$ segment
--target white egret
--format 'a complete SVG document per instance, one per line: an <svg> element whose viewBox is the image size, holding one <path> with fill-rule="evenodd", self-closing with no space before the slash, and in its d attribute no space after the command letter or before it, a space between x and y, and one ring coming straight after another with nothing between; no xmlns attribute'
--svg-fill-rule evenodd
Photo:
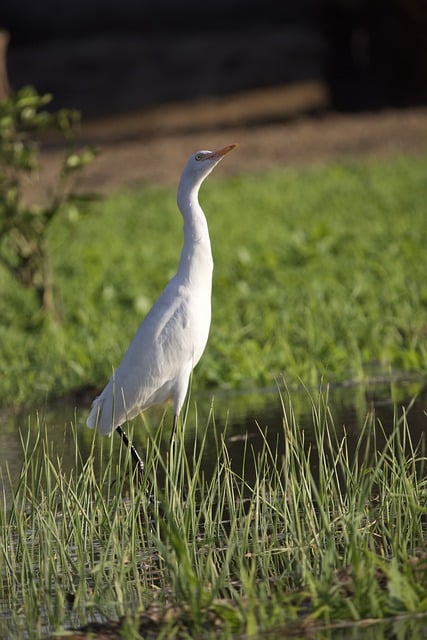
<svg viewBox="0 0 427 640"><path fill-rule="evenodd" d="M207 221L198 200L198 192L203 181L226 154L238 145L232 144L215 151L198 151L189 158L181 177L177 194L177 202L184 221L184 242L176 275L171 279L143 321L128 348L120 364L99 396L94 400L87 421L88 428L98 428L101 435L111 435L116 429L129 447L129 441L121 425L135 417L148 407L172 399L174 407L174 429L186 396L192 370L201 358L207 342L211 320L211 297L213 262ZM143 472L143 462L135 448L130 444L133 457L139 469Z"/></svg>

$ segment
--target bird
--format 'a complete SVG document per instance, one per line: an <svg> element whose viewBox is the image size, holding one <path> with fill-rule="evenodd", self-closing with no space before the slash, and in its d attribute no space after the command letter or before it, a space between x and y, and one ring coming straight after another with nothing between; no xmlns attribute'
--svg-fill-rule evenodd
<svg viewBox="0 0 427 640"><path fill-rule="evenodd" d="M119 365L98 397L93 401L87 420L87 426L92 429L97 428L100 435L112 435L116 430L130 450L133 460L140 472L144 473L144 463L135 446L130 443L123 425L137 416L150 406L172 400L174 411L172 434L175 432L178 420L187 392L192 371L201 358L207 343L211 321L211 303L213 260L207 220L199 201L199 190L203 182L224 156L239 145L232 143L215 151L201 150L193 153L185 166L180 179L177 192L177 204L183 218L183 232L184 240L177 271L141 323Z"/></svg>

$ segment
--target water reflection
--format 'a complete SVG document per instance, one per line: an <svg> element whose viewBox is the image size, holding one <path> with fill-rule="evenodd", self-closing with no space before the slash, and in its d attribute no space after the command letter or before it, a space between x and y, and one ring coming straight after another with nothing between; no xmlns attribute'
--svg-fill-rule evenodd
<svg viewBox="0 0 427 640"><path fill-rule="evenodd" d="M210 440L225 432L228 451L234 470L238 473L244 472L249 481L253 472L253 455L262 448L265 438L273 449L283 447L283 415L292 413L305 434L308 443L313 443L313 413L329 411L338 435L347 432L349 452L356 443L367 415L380 422L386 434L391 432L396 412L406 411L414 445L427 436L427 387L423 379L385 380L369 385L343 385L319 390L295 389L268 389L250 392L202 394L189 400L186 439L186 445L191 451L195 438L202 438L207 424L208 428L206 451L215 455L216 446L209 446ZM93 433L84 426L89 402L82 402L78 408L71 403L58 402L41 408L16 415L3 414L0 435L0 486L9 501L11 492L10 485L17 486L23 462L23 448L21 438L33 442L42 428L47 430L53 456L62 458L64 470L75 470L79 456L84 460L92 453ZM163 447L168 448L172 409L153 408L134 423L134 440L139 450L144 451L148 439L154 435L159 424L163 424ZM216 461L206 454L204 461L205 470L208 476ZM119 456L120 438L113 438L113 455ZM72 423L78 426L78 452L74 439ZM101 437L95 439L95 456L100 455ZM199 424L197 435L194 430L195 423Z"/></svg>

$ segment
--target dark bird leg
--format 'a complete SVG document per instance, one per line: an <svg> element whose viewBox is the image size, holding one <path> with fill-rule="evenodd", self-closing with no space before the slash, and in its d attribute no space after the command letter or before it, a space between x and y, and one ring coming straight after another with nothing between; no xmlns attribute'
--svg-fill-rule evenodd
<svg viewBox="0 0 427 640"><path fill-rule="evenodd" d="M121 437L126 446L130 448L131 455L135 465L135 469L140 473L141 477L144 473L145 466L143 461L134 445L130 443L129 439L127 435L120 425L116 427L116 430Z"/></svg>

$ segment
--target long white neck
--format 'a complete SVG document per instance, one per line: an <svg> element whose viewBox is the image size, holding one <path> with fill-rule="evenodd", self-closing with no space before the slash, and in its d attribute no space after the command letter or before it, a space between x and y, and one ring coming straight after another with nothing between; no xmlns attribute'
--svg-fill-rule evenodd
<svg viewBox="0 0 427 640"><path fill-rule="evenodd" d="M205 284L210 280L213 268L213 261L208 227L206 218L198 200L198 193L202 180L197 184L189 188L185 181L181 180L178 188L177 201L180 210L184 220L184 243L179 262L178 273L183 280L187 280L195 283L198 281Z"/></svg>

